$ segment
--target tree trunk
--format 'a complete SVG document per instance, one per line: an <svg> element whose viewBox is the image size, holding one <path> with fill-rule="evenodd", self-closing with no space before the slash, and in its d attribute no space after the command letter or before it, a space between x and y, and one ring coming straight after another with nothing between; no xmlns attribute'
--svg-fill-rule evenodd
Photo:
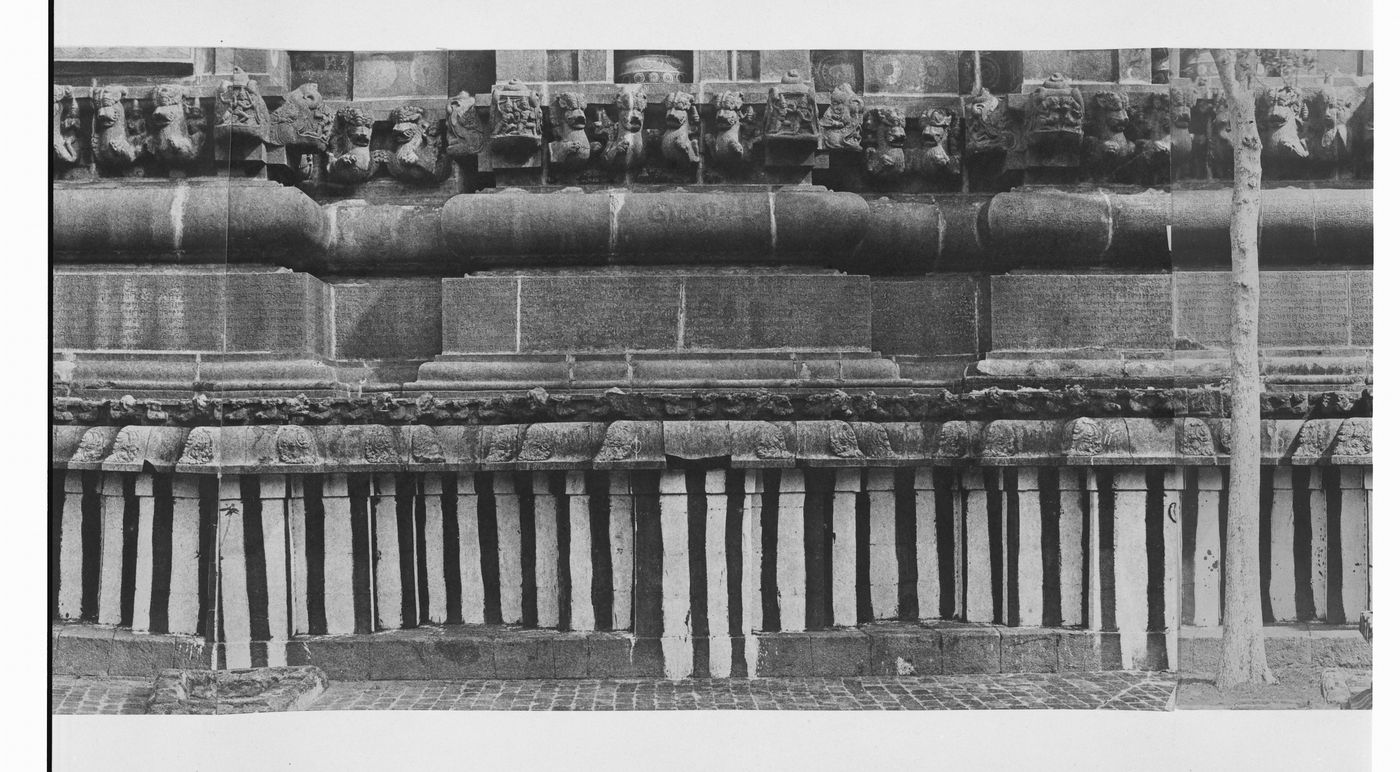
<svg viewBox="0 0 1400 772"><path fill-rule="evenodd" d="M1227 688L1243 684L1275 682L1265 657L1260 578L1260 414L1261 380L1258 350L1259 288L1258 249L1261 202L1261 148L1253 89L1254 52L1246 50L1214 49L1213 54L1229 109L1234 151L1234 178L1230 230L1232 273L1232 314L1230 356L1231 459L1225 552L1225 586L1224 627L1217 687Z"/></svg>

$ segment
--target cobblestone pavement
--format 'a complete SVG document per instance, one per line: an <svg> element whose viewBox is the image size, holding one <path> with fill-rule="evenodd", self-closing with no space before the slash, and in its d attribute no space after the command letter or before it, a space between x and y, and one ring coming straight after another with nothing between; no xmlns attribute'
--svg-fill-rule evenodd
<svg viewBox="0 0 1400 772"><path fill-rule="evenodd" d="M908 677L733 679L671 681L649 680L385 681L333 682L310 710L907 710L936 709L1078 709L1171 710L1177 682L1170 674L1110 672L1067 675L1039 674ZM147 682L103 679L54 678L54 713L141 713L150 688Z"/></svg>

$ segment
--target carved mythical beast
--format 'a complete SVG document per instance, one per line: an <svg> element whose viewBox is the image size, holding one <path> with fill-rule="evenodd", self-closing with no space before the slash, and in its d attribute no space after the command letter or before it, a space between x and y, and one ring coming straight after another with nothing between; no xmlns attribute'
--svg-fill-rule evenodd
<svg viewBox="0 0 1400 772"><path fill-rule="evenodd" d="M922 113L919 119L921 146L918 171L926 177L937 180L961 176L961 160L957 142L957 117L952 111L941 108L929 108Z"/></svg>
<svg viewBox="0 0 1400 772"><path fill-rule="evenodd" d="M857 151L861 149L861 132L864 110L863 98L855 94L849 83L842 83L831 91L829 108L819 121L821 132L821 146L828 150Z"/></svg>
<svg viewBox="0 0 1400 772"><path fill-rule="evenodd" d="M94 90L92 100L95 111L93 132L91 138L94 159L99 169L108 173L121 173L131 168L145 150L146 138L143 124L135 108L128 114L124 100L128 99L128 92L123 86L109 85Z"/></svg>
<svg viewBox="0 0 1400 772"><path fill-rule="evenodd" d="M731 171L737 171L751 160L753 139L750 135L755 119L753 107L743 104L742 96L737 92L723 92L716 99L715 126L717 131L706 138L711 159L716 166Z"/></svg>
<svg viewBox="0 0 1400 772"><path fill-rule="evenodd" d="M378 162L370 148L372 133L372 121L366 113L358 108L346 106L340 109L336 114L329 144L326 168L327 178L332 182L351 185L361 183L372 177L378 168Z"/></svg>
<svg viewBox="0 0 1400 772"><path fill-rule="evenodd" d="M661 149L663 157L673 166L684 167L692 166L699 162L699 151L695 138L699 125L699 113L694 101L694 96L687 92L674 92L667 97L665 104L666 113L665 130L661 139Z"/></svg>
<svg viewBox="0 0 1400 772"><path fill-rule="evenodd" d="M646 136L643 132L646 94L644 87L638 84L620 86L614 101L618 116L616 121L609 118L606 112L600 109L594 125L607 144L603 154L604 163L615 169L634 170L640 168L646 158Z"/></svg>
<svg viewBox="0 0 1400 772"><path fill-rule="evenodd" d="M190 165L198 160L204 145L205 137L203 112L194 96L190 95L184 86L173 84L164 84L155 88L152 99L154 105L148 125L147 149L163 164L170 167L182 167Z"/></svg>
<svg viewBox="0 0 1400 772"><path fill-rule="evenodd" d="M550 162L564 170L575 171L586 166L592 154L592 144L587 134L588 120L585 112L586 102L584 95L576 92L562 92L555 96L551 111L556 139L550 143Z"/></svg>
<svg viewBox="0 0 1400 772"><path fill-rule="evenodd" d="M1063 73L1055 73L1031 93L1030 109L1026 119L1028 162L1035 166L1076 166L1083 138L1083 121L1085 110L1085 102L1078 88L1072 87L1068 78Z"/></svg>
<svg viewBox="0 0 1400 772"><path fill-rule="evenodd" d="M436 184L447 178L449 169L440 127L437 122L428 119L424 110L416 105L403 105L394 109L390 114L392 151L386 158L388 173L396 179L415 184Z"/></svg>
<svg viewBox="0 0 1400 772"><path fill-rule="evenodd" d="M900 108L888 107L875 107L867 110L864 115L863 130L863 143L865 147L865 172L876 180L891 180L904 173L906 162L903 146L905 139L905 116Z"/></svg>
<svg viewBox="0 0 1400 772"><path fill-rule="evenodd" d="M1266 91L1262 116L1262 160L1266 175L1273 178L1296 179L1305 176L1305 166L1311 154L1304 137L1304 133L1309 114L1308 107L1301 94L1291 86L1286 85Z"/></svg>
<svg viewBox="0 0 1400 772"><path fill-rule="evenodd" d="M51 161L60 165L75 165L80 159L78 104L72 87L54 85L53 90L52 127Z"/></svg>

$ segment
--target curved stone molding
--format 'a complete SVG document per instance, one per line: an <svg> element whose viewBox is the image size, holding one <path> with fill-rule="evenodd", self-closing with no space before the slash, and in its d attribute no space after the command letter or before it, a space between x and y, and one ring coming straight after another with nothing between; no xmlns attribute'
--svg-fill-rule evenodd
<svg viewBox="0 0 1400 772"><path fill-rule="evenodd" d="M87 430L82 436L75 452L68 464L69 469L99 469L101 463L109 453L119 432L118 427L94 427Z"/></svg>
<svg viewBox="0 0 1400 772"><path fill-rule="evenodd" d="M593 467L600 469L631 469L664 468L666 464L663 423L658 421L624 421L608 423L602 445L593 459Z"/></svg>
<svg viewBox="0 0 1400 772"><path fill-rule="evenodd" d="M498 426L483 427L480 437L480 455L485 469L508 468L502 466L513 462L520 450L524 432L527 427L522 425L504 425Z"/></svg>
<svg viewBox="0 0 1400 772"><path fill-rule="evenodd" d="M310 432L304 427L293 425L279 427L275 438L277 459L279 463L299 465L314 463L318 460L313 439Z"/></svg>

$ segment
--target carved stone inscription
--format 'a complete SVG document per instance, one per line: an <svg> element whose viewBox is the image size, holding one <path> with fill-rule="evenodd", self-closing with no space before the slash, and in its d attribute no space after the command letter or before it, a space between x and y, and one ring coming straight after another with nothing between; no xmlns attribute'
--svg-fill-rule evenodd
<svg viewBox="0 0 1400 772"><path fill-rule="evenodd" d="M1261 272L1260 346L1308 347L1346 345L1349 337L1349 320L1352 316L1347 271L1298 271L1294 272ZM1230 343L1230 276L1228 272L1180 272L1175 274L1177 322L1176 336L1183 347L1226 348Z"/></svg>
<svg viewBox="0 0 1400 772"><path fill-rule="evenodd" d="M519 282L516 278L470 277L457 279L443 279L441 304L443 352L448 353L490 353L513 352L517 350L517 322L516 318Z"/></svg>
<svg viewBox="0 0 1400 772"><path fill-rule="evenodd" d="M992 347L999 350L1061 349L1100 346L1116 349L1170 349L1172 331L1170 277L1163 275L1014 275L991 277Z"/></svg>
<svg viewBox="0 0 1400 772"><path fill-rule="evenodd" d="M329 326L324 318L330 311L329 295L320 279L299 273L230 273L227 278L227 345L229 351L275 351L316 354L329 353L325 333Z"/></svg>
<svg viewBox="0 0 1400 772"><path fill-rule="evenodd" d="M914 279L876 279L871 281L872 323L872 348L887 355L902 354L929 355L974 353L978 351L976 306L977 284L971 276L931 276Z"/></svg>
<svg viewBox="0 0 1400 772"><path fill-rule="evenodd" d="M627 350L673 350L677 347L680 294L680 279L658 276L576 277L525 277L522 281L520 295L520 339L522 352L618 351Z"/></svg>
<svg viewBox="0 0 1400 772"><path fill-rule="evenodd" d="M442 350L441 280L434 277L401 279L379 278L334 285L335 351L338 358L390 359L433 356Z"/></svg>
<svg viewBox="0 0 1400 772"><path fill-rule="evenodd" d="M1351 271L1349 275L1351 310L1351 344L1358 346L1369 346L1373 344L1374 311L1373 306L1373 274L1369 271Z"/></svg>
<svg viewBox="0 0 1400 772"><path fill-rule="evenodd" d="M813 348L869 350L870 343L870 279L863 276L796 275L792 276L685 276L684 346L688 349L754 349Z"/></svg>
<svg viewBox="0 0 1400 772"><path fill-rule="evenodd" d="M56 273L53 282L53 344L55 349L116 349L221 351L224 307L222 272L217 272L196 272L180 274Z"/></svg>

